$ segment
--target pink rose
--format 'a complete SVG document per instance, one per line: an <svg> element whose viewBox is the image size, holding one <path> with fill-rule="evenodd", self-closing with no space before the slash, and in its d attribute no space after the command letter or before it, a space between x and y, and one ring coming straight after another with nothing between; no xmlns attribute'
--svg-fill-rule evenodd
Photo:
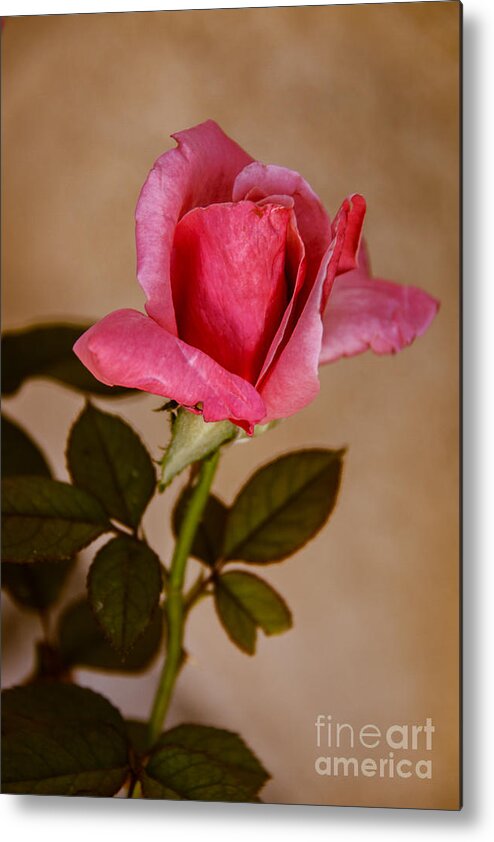
<svg viewBox="0 0 494 842"><path fill-rule="evenodd" d="M202 414L206 421L230 420L251 433L255 424L289 416L310 403L319 391L318 364L361 352L369 347L381 354L399 350L425 331L437 309L437 303L421 290L369 278L365 253L357 269L357 257L366 201L358 194L345 199L332 223L316 194L299 174L286 168L255 162L211 120L173 136L179 145L158 158L142 189L136 210L137 276L147 298L145 315L132 309L116 310L89 329L75 344L74 351L96 378L107 384L135 388L166 397Z"/></svg>

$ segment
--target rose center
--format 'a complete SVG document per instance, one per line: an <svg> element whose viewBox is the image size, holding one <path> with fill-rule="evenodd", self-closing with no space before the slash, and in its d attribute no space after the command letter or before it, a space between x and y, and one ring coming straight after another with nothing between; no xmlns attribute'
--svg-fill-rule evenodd
<svg viewBox="0 0 494 842"><path fill-rule="evenodd" d="M202 350L227 369L252 383L256 381L293 289L293 261L287 259L287 243L294 213L291 209L277 204L256 204L250 200L236 203L215 204L192 210L181 219L176 228L171 266L173 298L179 337L189 344Z"/></svg>

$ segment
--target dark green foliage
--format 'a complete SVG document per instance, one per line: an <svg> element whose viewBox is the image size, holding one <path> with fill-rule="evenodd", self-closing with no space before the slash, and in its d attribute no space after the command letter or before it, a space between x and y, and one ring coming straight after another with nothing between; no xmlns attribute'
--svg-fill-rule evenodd
<svg viewBox="0 0 494 842"><path fill-rule="evenodd" d="M160 651L163 632L164 619L162 611L158 608L142 635L128 654L124 657L120 656L107 641L94 617L86 598L71 604L64 612L59 623L58 634L61 660L66 669L78 667L113 672L140 672L146 670Z"/></svg>
<svg viewBox="0 0 494 842"><path fill-rule="evenodd" d="M104 797L114 795L121 787L128 773L128 742L125 724L119 712L103 697L91 690L68 684L46 683L19 687L2 692L2 791L8 793L23 793L45 795L90 795Z"/></svg>
<svg viewBox="0 0 494 842"><path fill-rule="evenodd" d="M2 562L1 585L20 606L38 611L44 611L57 600L63 585L73 565L73 559L52 564L34 565ZM52 476L44 456L37 446L23 429L4 415L2 419L2 476L29 475Z"/></svg>
<svg viewBox="0 0 494 842"><path fill-rule="evenodd" d="M238 802L257 800L257 794L268 779L269 775L252 752L237 734L224 730L198 725L182 725L162 734L141 777L144 797L175 799Z"/></svg>
<svg viewBox="0 0 494 842"><path fill-rule="evenodd" d="M2 480L2 560L19 563L66 560L111 528L105 513L97 500L82 490L61 482L42 477L13 477Z"/></svg>
<svg viewBox="0 0 494 842"><path fill-rule="evenodd" d="M154 493L156 482L155 470L151 458L138 436L126 422L117 416L102 411L88 403L73 426L69 436L67 451L68 468L75 485L91 494L99 500L109 516L134 529L138 526L145 509Z"/></svg>
<svg viewBox="0 0 494 842"><path fill-rule="evenodd" d="M18 425L2 414L1 427L1 469L2 477L18 475L38 475L50 477L51 472L43 453L26 432Z"/></svg>
<svg viewBox="0 0 494 842"><path fill-rule="evenodd" d="M49 378L82 392L99 395L107 397L132 394L132 391L121 387L109 387L98 381L80 361L73 352L73 344L90 325L47 324L16 331L5 332L2 338L2 395L13 395L27 379L35 377Z"/></svg>
<svg viewBox="0 0 494 842"><path fill-rule="evenodd" d="M88 577L88 598L95 617L107 639L120 655L125 655L132 647L147 627L158 605L162 586L161 564L158 558L148 545L129 536L120 535L112 540L99 550L91 566Z"/></svg>
<svg viewBox="0 0 494 842"><path fill-rule="evenodd" d="M21 564L2 562L1 576L2 580L2 586L19 605L25 608L43 612L56 602L67 578L75 563L75 558L62 561L54 562L46 562L42 564Z"/></svg>
<svg viewBox="0 0 494 842"><path fill-rule="evenodd" d="M196 533L191 552L192 556L211 566L217 561L220 556L228 508L216 496L210 495ZM186 506L190 497L190 490L186 487L178 499L173 511L172 521L174 536L178 535L184 516Z"/></svg>
<svg viewBox="0 0 494 842"><path fill-rule="evenodd" d="M317 533L327 520L335 505L341 478L343 451L319 450L303 450L284 455L258 470L244 486L230 508L226 524L223 546L223 558L261 564L279 561L293 554Z"/></svg>
<svg viewBox="0 0 494 842"><path fill-rule="evenodd" d="M257 576L241 571L232 571L217 577L215 581L215 604L218 615L230 639L243 651L254 655L258 628L262 629L266 635L279 634L291 628L292 622L290 610L279 594L269 585Z"/></svg>

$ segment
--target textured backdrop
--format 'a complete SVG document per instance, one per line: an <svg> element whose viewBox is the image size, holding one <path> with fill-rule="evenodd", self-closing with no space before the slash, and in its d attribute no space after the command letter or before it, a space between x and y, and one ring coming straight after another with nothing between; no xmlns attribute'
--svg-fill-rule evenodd
<svg viewBox="0 0 494 842"><path fill-rule="evenodd" d="M134 209L138 192L154 159L172 144L168 134L212 117L256 158L300 170L333 213L346 194L359 190L369 202L366 228L374 271L383 277L418 284L441 300L441 311L426 336L396 358L378 358L369 353L321 371L321 396L308 408L250 446L233 448L224 458L216 487L227 500L255 465L287 449L305 445L349 446L342 489L331 523L305 550L287 562L266 569L266 575L285 595L294 612L295 629L280 638L261 639L255 659L243 655L226 639L208 602L194 614L186 641L193 658L179 681L169 722L196 720L241 731L274 776L262 795L270 801L455 808L458 796L458 326L459 313L458 148L459 5L455 2L384 5L46 17L8 20L3 36L3 326L10 329L49 319L95 320L116 307L143 307L143 296L135 280ZM436 725L433 781L319 777L315 773L315 717L320 712L353 725L422 722L430 715ZM64 478L64 435L83 403L80 397L51 384L40 382L28 384L6 407L34 434ZM32 636L40 634L36 621L22 619L5 599L4 686L23 679L31 666ZM80 681L108 693L128 715L147 715L157 670L143 680L80 673ZM105 404L129 418L155 452L166 439L162 415L150 411L160 400L144 396ZM170 507L170 491L148 510L147 529L151 543L166 556L172 545L162 506ZM72 595L85 587L82 567L71 582Z"/></svg>

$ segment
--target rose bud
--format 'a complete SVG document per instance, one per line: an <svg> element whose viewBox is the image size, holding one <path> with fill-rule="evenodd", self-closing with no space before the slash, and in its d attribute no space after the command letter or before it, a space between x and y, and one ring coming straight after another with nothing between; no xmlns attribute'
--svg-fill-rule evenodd
<svg viewBox="0 0 494 842"><path fill-rule="evenodd" d="M318 197L300 174L283 167L256 162L211 120L173 135L179 145L157 159L142 189L136 209L137 277L147 297L146 314L126 308L109 314L80 337L73 350L96 378L106 384L134 388L169 398L212 421L229 420L251 434L255 425L290 416L311 402L319 391L318 366L371 348L379 354L398 351L427 329L437 309L437 302L421 290L370 278L365 249L359 245L366 203L358 193L345 199L332 222Z"/></svg>

